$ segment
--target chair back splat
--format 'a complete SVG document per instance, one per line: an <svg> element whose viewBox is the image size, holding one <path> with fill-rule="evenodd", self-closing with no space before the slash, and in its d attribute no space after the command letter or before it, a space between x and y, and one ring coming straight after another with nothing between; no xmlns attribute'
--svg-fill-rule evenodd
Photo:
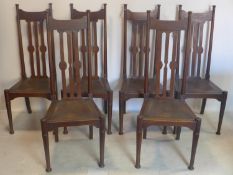
<svg viewBox="0 0 233 175"><path fill-rule="evenodd" d="M61 71L62 89L62 97L65 99L77 98L81 98L81 76L80 72L81 68L80 55L79 42L80 34L82 30L87 30L85 38L87 45L87 56L88 60L87 64L88 71L88 75L91 75L90 45L89 16L89 11L87 11L87 16L81 18L76 20L57 20L50 18L48 20L48 32L49 50L50 62L54 61L53 60L51 46L52 46L51 41L51 35L53 31L56 31L59 35L60 58L59 63L59 70ZM52 75L52 88L53 94L55 91L56 83L57 83L54 75L56 70L51 71ZM91 76L88 76L88 93L90 97L92 93L91 82ZM69 96L67 93L69 87ZM66 38L66 42L64 38Z"/></svg>
<svg viewBox="0 0 233 175"><path fill-rule="evenodd" d="M147 68L145 64L146 50L146 30L147 12L137 12L127 9L127 4L125 4L124 7L123 35L123 55L122 60L123 66L122 71L123 79L121 88L119 92L119 134L123 134L123 114L126 113L126 101L132 98L144 98L144 83L143 85L145 75L144 74L145 69L151 74L149 81L150 81L149 86L150 95L153 95L151 90L153 89L154 85L153 79L155 74L154 67L154 61L151 57L150 62L150 68ZM152 19L160 19L160 5L157 6L150 15Z"/></svg>
<svg viewBox="0 0 233 175"><path fill-rule="evenodd" d="M124 8L124 31L123 56L123 78L130 77L134 78L139 77L143 77L144 70L145 68L144 64L145 54L145 48L146 25L146 21L147 17L145 12L133 12L127 9L127 5L125 3ZM157 5L157 7L151 14L151 18L154 19L159 19L160 17L160 5ZM127 52L128 40L129 38L130 45L129 49L130 53L130 59L131 60L127 61ZM128 32L128 23L130 23L132 28L132 32ZM130 35L128 37L128 34L132 34ZM127 71L128 67L130 69Z"/></svg>
<svg viewBox="0 0 233 175"><path fill-rule="evenodd" d="M108 114L108 134L111 134L112 109L113 93L110 87L109 80L108 82L107 57L107 17L106 19L107 4L104 4L100 10L96 11L90 11L90 28L89 28L91 36L90 39L90 54L92 74L91 73L92 83L92 96L95 98L101 98L103 101L103 109L106 114ZM82 29L81 32L80 47L81 55L80 59L82 66L82 70L81 83L83 87L82 90L82 96L84 97L88 96L87 89L88 80L87 82L88 70L88 62L86 54L87 54L87 44L85 38L86 33L87 33L86 29ZM75 10L73 4L70 4L71 19L80 19L88 14L83 11Z"/></svg>
<svg viewBox="0 0 233 175"><path fill-rule="evenodd" d="M106 4L104 4L104 8L98 11L96 11L90 12L90 31L92 35L90 44L91 46L91 59L94 60L91 65L93 70L92 73L93 78L97 78L101 75L103 77L107 80L107 32L106 11ZM87 75L87 60L85 56L85 55L87 51L87 47L85 41L85 36L86 30L82 28L81 33L81 39L82 37L81 46L81 50L83 57L82 64L83 62L83 76L86 77ZM73 4L70 4L71 18L72 19L79 19L87 15L87 13L82 11L79 11L73 8ZM98 56L101 55L103 59L104 60L99 60ZM99 35L104 37L98 38ZM101 69L99 72L99 68ZM102 23L103 25L100 24Z"/></svg>
<svg viewBox="0 0 233 175"><path fill-rule="evenodd" d="M209 11L205 13L192 13L191 23L192 27L191 36L192 34L192 46L191 51L189 56L191 60L191 61L187 68L189 72L188 75L191 77L202 77L202 72L205 72L205 78L208 80L210 77L210 73L211 55L212 51L213 35L214 28L215 10L215 6L213 6L211 11ZM187 19L188 17L188 12L182 10L182 5L179 5L179 20Z"/></svg>
<svg viewBox="0 0 233 175"><path fill-rule="evenodd" d="M46 53L47 47L46 49L45 32L47 15L52 17L52 6L53 5L49 4L49 9L44 11L38 12L27 12L21 9L19 9L19 5L17 4L16 3L17 23L18 40L19 46L19 51L21 67L21 75L23 79L27 77L26 73L25 62L24 52L25 50L23 45L23 41L22 34L23 26L22 21L26 21L27 39L28 45L27 49L29 53L30 71L31 75L29 75L33 78L43 78L48 77L47 70L46 65L47 67L46 58Z"/></svg>
<svg viewBox="0 0 233 175"><path fill-rule="evenodd" d="M189 20L184 19L179 21L166 21L154 19L151 19L150 11L147 12L147 23L146 42L146 46L145 73L144 90L145 94L148 94L148 77L149 51L149 47L150 39L155 39L150 37L151 30L156 30L155 41L155 46L154 48L156 52L154 56L155 64L155 96L161 98L174 98L175 92L175 85L176 73L178 65L177 62L178 58L178 54L180 46L180 32L185 31L186 39L185 44L186 42L185 52L184 56L185 64L189 64L189 60L187 58L190 48L190 25L191 11L189 14ZM188 74L184 70L184 75ZM183 82L181 86L185 85Z"/></svg>

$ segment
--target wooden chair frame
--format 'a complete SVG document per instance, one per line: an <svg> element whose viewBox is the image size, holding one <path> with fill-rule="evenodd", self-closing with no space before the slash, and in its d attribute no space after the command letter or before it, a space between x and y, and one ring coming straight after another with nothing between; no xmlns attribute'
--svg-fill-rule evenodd
<svg viewBox="0 0 233 175"><path fill-rule="evenodd" d="M21 79L14 85L10 88L4 90L6 106L8 116L9 124L9 130L10 134L14 133L12 117L11 106L11 100L20 97L24 97L28 113L32 112L30 104L29 97L40 97L45 98L51 100L50 88L49 86L50 82L50 78L48 77L46 67L47 67L46 60L46 45L44 33L44 24L47 18L47 15L52 16L52 4L49 4L49 9L44 11L36 12L28 12L20 9L18 4L16 4L16 14L18 38L19 50L20 65L21 71ZM28 48L30 63L30 70L31 76L27 77L26 73L24 52L23 45L23 41L21 29L21 21L26 21L27 25L28 35ZM49 64L49 69L55 65L51 64L53 65ZM35 45L33 45L33 37L35 40ZM33 25L33 29L32 27L31 23ZM35 67L37 68L35 71Z"/></svg>
<svg viewBox="0 0 233 175"><path fill-rule="evenodd" d="M105 132L105 119L95 104L92 98L92 79L90 52L91 54L90 41L90 21L89 11L87 11L87 16L80 19L72 20L57 20L50 18L48 20L48 36L49 56L50 62L55 62L51 49L52 47L51 37L53 32L56 31L59 33L60 45L60 59L59 68L61 72L62 78L62 93L63 91L62 99L52 98L52 102L45 117L41 121L42 136L43 140L45 153L46 163L46 171L48 172L52 170L51 168L49 150L49 146L48 131L54 131L55 137L55 141L58 142L58 127L89 125L90 134L89 138L92 139L93 137L93 126L99 128L100 142L100 159L99 166L102 167L104 166L104 154ZM88 65L88 98L81 97L81 82L80 73L81 65L78 44L78 32L86 28L87 49ZM56 78L56 71L55 67L51 71L51 94L56 94L56 89L57 85ZM66 62L64 52L64 40L63 40L65 33L67 37L67 42L68 58ZM69 88L70 93L66 94ZM69 82L69 86L67 88L67 82ZM77 81L77 86L74 85ZM68 70L66 74L67 68Z"/></svg>
<svg viewBox="0 0 233 175"><path fill-rule="evenodd" d="M200 127L201 123L201 119L195 116L195 115L188 106L183 99L177 99L175 96L175 86L176 72L178 67L177 63L178 59L178 50L180 43L180 31L186 31L185 44L185 53L184 64L190 64L187 56L189 51L190 46L191 12L189 12L189 20L171 21L165 21L161 20L151 19L150 10L147 13L146 52L145 66L146 64L145 75L144 88L145 96L143 105L137 120L136 149L136 162L135 167L140 169L140 158L142 138L143 130L144 132L143 138L146 138L146 129L150 126L156 125L165 126L176 126L178 129L176 138L179 139L180 135L180 128L181 126L190 128L193 132L193 136L191 156L190 163L188 168L192 170L193 168L197 145L199 137ZM149 85L148 76L149 45L150 31L152 30L156 30L155 58L156 64L155 70L156 74L155 85L155 97L149 97L148 83ZM173 41L173 43L171 56L172 58L170 62L168 58L169 54L169 43L171 37ZM165 46L166 47L162 47L162 39L164 33L165 35ZM170 83L168 89L168 82L169 68L170 70ZM164 57L162 59L162 49L165 48ZM188 75L187 74L186 69L184 69L184 76ZM181 85L184 86L184 80ZM173 37L169 36L173 33Z"/></svg>
<svg viewBox="0 0 233 175"><path fill-rule="evenodd" d="M146 20L147 16L146 12L133 12L127 9L127 4L125 4L124 7L124 26L123 31L124 35L123 48L123 80L121 88L119 92L119 134L122 135L123 133L123 116L125 112L126 114L126 101L132 98L144 98L143 85L144 78L143 73L143 69L145 69L145 67L143 67L143 58L145 58L145 45L143 45L143 41L145 37ZM131 76L127 76L127 23L128 21L132 23L132 28L133 34L131 42L130 54L131 54L130 66L131 70L130 70L132 75ZM160 5L157 5L157 9L151 14L153 18L159 19L160 17ZM139 37L140 39L140 43L138 47L136 41L137 39L137 27L138 29ZM139 60L139 66L136 65L137 59ZM153 88L153 84L150 84L151 89ZM149 80L153 82L152 78Z"/></svg>
<svg viewBox="0 0 233 175"><path fill-rule="evenodd" d="M186 66L184 69L187 69L187 72L189 72L189 76L186 78L184 87L181 94L184 94L185 98L202 98L202 102L200 114L204 114L207 98L215 99L221 102L218 126L216 134L220 135L221 128L225 109L227 97L228 92L221 89L210 80L210 69L212 52L213 38L214 27L215 13L215 6L213 6L211 11L203 13L192 13L192 22L193 32L192 30L193 47L192 51L189 56L191 60L191 64ZM205 23L211 23L209 33L209 38L207 48L208 46L207 61L205 71L205 78L201 78L201 67L203 62L202 57L204 52L203 43L203 27ZM182 9L182 5L179 5L179 20L187 18L187 12ZM200 87L195 87L198 85Z"/></svg>
<svg viewBox="0 0 233 175"><path fill-rule="evenodd" d="M113 92L110 87L107 76L108 71L107 70L107 29L106 8L107 4L104 4L104 8L98 11L94 11L90 12L90 20L92 27L93 38L93 42L91 42L94 61L91 63L95 64L91 66L95 69L92 71L94 74L92 78L93 94L92 94L94 98L102 98L104 102L103 101L104 112L109 114L108 115L108 124L107 133L110 134L112 133L111 129L112 117L112 110ZM87 74L86 67L87 67L85 55L87 49L86 48L85 40L82 40L81 49L81 50L83 57L83 72L82 83L85 87L82 92L82 97L87 97L88 95L87 90L85 84L87 84L86 81ZM103 39L103 43L102 47L98 46L97 29L97 25L98 21L102 21L103 23ZM87 13L83 11L79 11L75 9L74 10L73 4L70 4L71 18L72 19L79 19L87 15ZM101 49L103 52L103 61L100 62L103 63L102 68L102 73L103 73L100 77L98 74L98 61L98 53ZM65 128L64 133L68 133L67 128ZM82 35L84 35L86 31L82 30Z"/></svg>

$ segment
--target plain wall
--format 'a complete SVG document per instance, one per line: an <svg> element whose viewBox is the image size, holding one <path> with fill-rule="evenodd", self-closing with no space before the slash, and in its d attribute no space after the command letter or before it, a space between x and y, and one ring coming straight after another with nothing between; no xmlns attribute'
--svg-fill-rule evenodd
<svg viewBox="0 0 233 175"><path fill-rule="evenodd" d="M128 4L128 8L134 11L143 11L153 9L156 4L161 4L161 19L175 19L178 4L183 4L183 9L198 12L203 12L209 10L212 5L216 5L216 15L214 35L212 56L211 73L211 80L221 87L223 89L228 91L228 97L226 109L228 112L232 111L233 99L233 30L233 1L231 0L178 0L104 0L37 0L1 0L0 3L0 82L0 110L5 110L4 94L3 91L13 85L20 77L20 70L18 44L16 26L16 20L15 3L19 3L21 9L32 11L39 11L47 8L50 1L53 5L53 14L55 18L62 19L69 19L70 15L69 6L70 3L74 3L74 7L80 10L98 10L102 7L103 3L107 3L107 18L108 40L108 74L111 87L114 91L114 97L113 110L118 110L118 92L120 87L121 63L122 32L123 6L124 3ZM32 110L44 110L48 107L49 101L42 99L34 98L31 100ZM12 111L18 111L25 110L24 100L21 98L12 101ZM142 100L130 100L127 104L128 110L132 110L139 111L141 106ZM220 103L215 100L208 100L206 110L210 110L219 111ZM200 100L194 100L192 104L196 107L200 108Z"/></svg>

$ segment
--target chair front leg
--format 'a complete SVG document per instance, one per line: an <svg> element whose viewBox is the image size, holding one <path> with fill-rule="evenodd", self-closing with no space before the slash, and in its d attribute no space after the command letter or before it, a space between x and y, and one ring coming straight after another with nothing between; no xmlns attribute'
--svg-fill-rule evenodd
<svg viewBox="0 0 233 175"><path fill-rule="evenodd" d="M49 145L48 132L47 127L45 122L41 121L41 126L42 134L44 149L45 153L46 165L46 171L48 172L52 171L50 161Z"/></svg>
<svg viewBox="0 0 233 175"><path fill-rule="evenodd" d="M30 102L29 97L25 97L25 102L27 109L28 113L31 114L32 112Z"/></svg>
<svg viewBox="0 0 233 175"><path fill-rule="evenodd" d="M123 135L123 116L124 102L124 94L121 92L119 92L119 134L122 135Z"/></svg>
<svg viewBox="0 0 233 175"><path fill-rule="evenodd" d="M64 127L63 134L68 134L68 128L66 127Z"/></svg>
<svg viewBox="0 0 233 175"><path fill-rule="evenodd" d="M107 132L108 134L112 134L111 128L112 120L112 109L113 97L113 93L114 92L110 91L108 93L108 128Z"/></svg>
<svg viewBox="0 0 233 175"><path fill-rule="evenodd" d="M14 134L13 124L12 117L11 105L11 101L9 95L8 90L5 90L4 93L5 97L5 101L7 112L9 124L9 132L10 134Z"/></svg>
<svg viewBox="0 0 233 175"><path fill-rule="evenodd" d="M100 158L99 167L102 167L100 168L104 167L104 154L105 138L105 119L103 118L101 118L100 121L99 133L100 143Z"/></svg>
<svg viewBox="0 0 233 175"><path fill-rule="evenodd" d="M173 128L173 134L176 134L177 127L175 125Z"/></svg>
<svg viewBox="0 0 233 175"><path fill-rule="evenodd" d="M93 126L91 124L89 127L89 139L93 140L91 139L93 139Z"/></svg>
<svg viewBox="0 0 233 175"><path fill-rule="evenodd" d="M163 129L162 134L166 135L167 133L167 126L163 126Z"/></svg>
<svg viewBox="0 0 233 175"><path fill-rule="evenodd" d="M176 140L179 140L180 139L181 127L179 126L177 126L176 133Z"/></svg>
<svg viewBox="0 0 233 175"><path fill-rule="evenodd" d="M191 156L190 163L188 169L192 170L195 168L193 167L195 158L196 150L198 142L200 130L201 123L201 119L199 118L197 118L196 121L196 126L193 132L193 138L192 145Z"/></svg>
<svg viewBox="0 0 233 175"><path fill-rule="evenodd" d="M140 164L140 156L141 152L142 136L142 120L140 116L139 116L137 120L137 124L136 139L136 161L135 168L139 168L141 167Z"/></svg>
<svg viewBox="0 0 233 175"><path fill-rule="evenodd" d="M104 99L103 102L103 110L106 115L108 111L108 109L107 111L108 101Z"/></svg>
<svg viewBox="0 0 233 175"><path fill-rule="evenodd" d="M143 139L146 139L147 137L147 128L143 128Z"/></svg>
<svg viewBox="0 0 233 175"><path fill-rule="evenodd" d="M221 134L221 128L224 114L225 110L226 102L227 98L227 94L228 94L225 90L222 95L223 96L221 102L220 110L219 117L218 128L216 134L219 135Z"/></svg>
<svg viewBox="0 0 233 175"><path fill-rule="evenodd" d="M54 129L55 142L59 142L58 129L57 127L56 129Z"/></svg>
<svg viewBox="0 0 233 175"><path fill-rule="evenodd" d="M204 112L206 104L207 99L205 98L203 98L202 101L201 109L200 114L204 114Z"/></svg>
<svg viewBox="0 0 233 175"><path fill-rule="evenodd" d="M126 112L126 100L124 100L123 103L123 108L122 111L123 109L123 114L127 113Z"/></svg>

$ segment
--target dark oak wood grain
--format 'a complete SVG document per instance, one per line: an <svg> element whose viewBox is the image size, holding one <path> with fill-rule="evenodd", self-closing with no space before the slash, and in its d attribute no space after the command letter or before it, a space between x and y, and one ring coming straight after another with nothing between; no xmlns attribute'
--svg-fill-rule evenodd
<svg viewBox="0 0 233 175"><path fill-rule="evenodd" d="M20 97L24 97L28 113L32 113L31 109L29 97L40 97L44 98L51 99L50 86L50 80L49 75L47 71L47 65L49 70L53 64L46 64L46 60L47 48L45 43L47 43L44 36L46 34L46 30L47 16L52 16L52 4L49 4L49 9L39 12L28 12L20 9L18 4L16 4L16 17L18 37L19 53L20 64L21 72L21 79L14 85L8 89L4 89L6 106L9 121L10 133L12 134L14 133L12 117L11 106L11 100ZM26 75L26 69L25 65L26 59L26 54L29 54L29 69L30 75ZM26 37L27 37L28 46L23 45L23 39L22 32L24 29L27 33Z"/></svg>
<svg viewBox="0 0 233 175"><path fill-rule="evenodd" d="M112 112L113 92L110 87L107 74L108 73L107 68L107 24L106 14L107 6L105 3L104 7L98 11L90 11L90 24L91 28L90 28L92 36L91 43L91 59L94 60L91 65L92 69L92 82L93 92L92 94L94 98L99 98L103 99L104 112L108 114L108 126L107 133L111 135ZM88 95L87 76L87 58L86 60L87 47L85 41L85 36L86 31L82 29L81 34L82 41L80 44L82 55L82 59L81 61L83 65L81 81L83 86L81 94L85 97ZM88 14L85 12L74 9L73 4L70 4L71 19L80 19ZM67 133L67 129L65 129L64 132ZM102 70L98 70L99 67Z"/></svg>
<svg viewBox="0 0 233 175"><path fill-rule="evenodd" d="M91 40L90 35L90 12L87 11L85 16L79 19L67 20L56 20L52 18L48 18L48 35L49 57L50 62L54 62L59 61L59 66L58 71L55 66L51 72L51 80L52 94L56 92L57 83L55 73L58 72L61 74L62 91L62 99L52 98L52 102L45 116L41 121L41 125L46 161L46 171L51 171L48 134L49 131L54 131L55 136L55 140L57 143L59 139L58 134L58 128L61 127L73 126L88 125L90 133L89 138L93 139L93 126L99 128L100 142L100 159L99 166L104 167L104 154L105 132L105 119L94 102L92 97L92 87L91 52L91 48L90 44ZM88 72L87 76L88 80L88 97L85 98L81 96L81 90L84 86L81 86L81 75L80 71L82 67L79 56L80 54L79 42L78 38L82 30L86 30L86 39ZM53 58L53 53L52 49L53 45L52 40L52 36L53 32L58 34L59 47L56 48L60 50L59 56ZM52 60L56 58L59 60Z"/></svg>
<svg viewBox="0 0 233 175"><path fill-rule="evenodd" d="M175 86L176 72L178 67L177 63L178 57L178 45L180 44L179 33L183 30L186 34L184 59L186 64L188 64L187 56L190 48L191 12L189 14L188 20L172 21L165 21L151 18L150 11L147 11L146 48L148 52L151 37L150 36L151 31L156 31L155 41L156 39L155 47L150 49L155 49L155 60L156 64L155 68L156 78L154 79L155 83L155 89L154 87L155 97L149 97L148 82L148 66L149 54L146 54L144 90L145 94L143 105L137 120L136 143L136 162L135 167L140 169L140 159L142 139L142 134L146 140L146 131L149 126L159 125L164 126L176 126L177 130L177 139L179 139L181 126L190 128L193 132L193 138L191 156L190 163L188 168L193 169L194 162L201 124L201 119L195 116L195 115L186 103L182 98L178 99L175 95Z"/></svg>
<svg viewBox="0 0 233 175"><path fill-rule="evenodd" d="M191 21L192 25L192 47L189 54L190 64L184 66L184 70L185 69L187 73L187 77L184 85L181 93L187 98L202 98L202 102L201 109L200 113L203 114L205 109L207 98L219 100L221 104L219 116L219 120L216 134L220 135L221 128L224 114L227 97L228 92L223 90L220 88L210 80L210 69L212 52L213 38L214 25L215 17L215 6L213 6L211 10L207 12L201 13L193 13ZM179 20L187 19L187 12L183 10L181 4L179 7ZM203 38L207 36L207 40L205 43ZM207 25L207 30L204 30L204 25ZM182 63L179 64L182 65Z"/></svg>
<svg viewBox="0 0 233 175"><path fill-rule="evenodd" d="M126 111L126 101L132 98L143 98L144 96L143 84L144 80L144 71L146 68L145 64L146 47L145 49L146 26L146 22L147 16L146 12L134 12L128 9L126 3L124 6L123 36L123 47L122 72L123 80L119 94L119 134L123 134L123 116ZM160 19L160 4L155 9L151 14L151 18ZM155 85L152 77L149 81L149 90L153 89ZM129 59L127 55L128 53L128 46L127 44L130 40L129 55ZM132 26L131 32L130 30L130 26Z"/></svg>

